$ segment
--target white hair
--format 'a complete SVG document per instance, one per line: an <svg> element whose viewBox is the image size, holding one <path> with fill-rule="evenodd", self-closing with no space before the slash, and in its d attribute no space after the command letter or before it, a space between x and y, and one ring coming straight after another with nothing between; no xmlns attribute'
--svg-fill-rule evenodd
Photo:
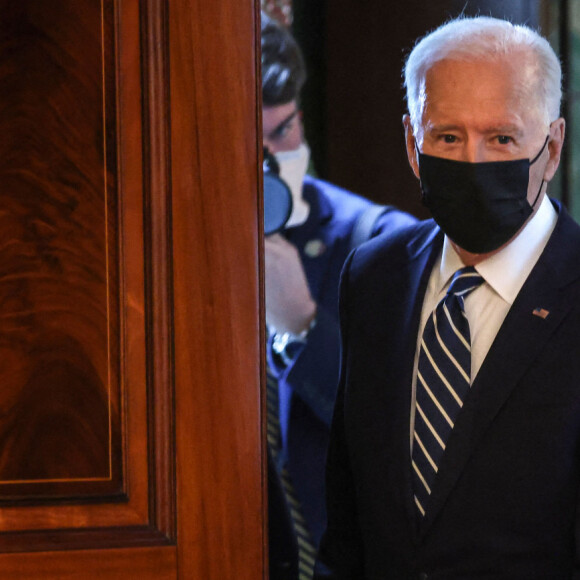
<svg viewBox="0 0 580 580"><path fill-rule="evenodd" d="M559 117L562 93L561 84L562 73L559 60L548 41L529 27L522 25L515 25L507 21L490 17L479 16L473 18L461 17L448 22L421 39L415 46L408 57L404 69L404 82L406 89L408 110L415 132L421 120L423 103L421 94L424 89L425 78L428 70L437 62L446 59L465 61L487 60L504 57L519 52L529 55L535 87L530 87L537 96L536 105L541 118L548 125Z"/></svg>

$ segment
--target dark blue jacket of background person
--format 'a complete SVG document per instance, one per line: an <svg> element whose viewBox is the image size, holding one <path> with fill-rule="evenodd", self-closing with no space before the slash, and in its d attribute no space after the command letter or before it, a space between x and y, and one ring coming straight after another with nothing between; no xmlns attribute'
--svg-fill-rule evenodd
<svg viewBox="0 0 580 580"><path fill-rule="evenodd" d="M340 344L338 310L338 291L340 274L345 261L352 248L351 235L360 216L372 203L365 199L323 181L307 176L304 181L303 195L310 205L309 217L304 224L286 229L283 234L299 251L311 293L317 304L316 322L308 336L307 343L299 347L287 367L268 345L268 363L278 377L280 393L280 420L288 469L314 542L318 546L326 524L325 493L325 460L331 422L338 381L340 358ZM297 546L280 482L275 469L270 460L268 468L270 563L270 580L296 579ZM370 236L387 233L415 222L415 218L399 210L390 209L375 220Z"/></svg>

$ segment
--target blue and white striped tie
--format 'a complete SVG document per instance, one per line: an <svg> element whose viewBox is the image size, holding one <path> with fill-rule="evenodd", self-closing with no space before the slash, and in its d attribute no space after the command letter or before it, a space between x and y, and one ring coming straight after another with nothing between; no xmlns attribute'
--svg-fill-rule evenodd
<svg viewBox="0 0 580 580"><path fill-rule="evenodd" d="M296 536L298 551L298 580L312 580L317 550L314 545L305 519L302 512L302 508L293 486L289 472L286 466L281 464L280 450L281 446L281 431L279 419L279 382L268 367L267 372L267 436L269 448L278 472Z"/></svg>
<svg viewBox="0 0 580 580"><path fill-rule="evenodd" d="M483 279L472 266L458 270L454 275L446 296L441 300L426 323L421 343L418 365L415 420L412 459L415 503L420 515L424 516L433 483L450 434L471 384L471 347L469 326L464 309L464 298L482 283Z"/></svg>

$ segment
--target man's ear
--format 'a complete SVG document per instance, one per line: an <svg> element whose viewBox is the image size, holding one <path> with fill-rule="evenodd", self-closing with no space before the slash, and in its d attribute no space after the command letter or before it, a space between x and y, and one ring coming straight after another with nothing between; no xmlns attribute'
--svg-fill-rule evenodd
<svg viewBox="0 0 580 580"><path fill-rule="evenodd" d="M406 144L408 160L411 167L416 177L419 179L419 168L417 158L417 152L415 144L416 143L413 129L409 115L405 114L403 117L403 123L404 127Z"/></svg>
<svg viewBox="0 0 580 580"><path fill-rule="evenodd" d="M550 129L548 147L550 157L545 169L543 178L548 183L554 176L559 166L562 148L564 143L565 131L565 121L562 117L550 124Z"/></svg>

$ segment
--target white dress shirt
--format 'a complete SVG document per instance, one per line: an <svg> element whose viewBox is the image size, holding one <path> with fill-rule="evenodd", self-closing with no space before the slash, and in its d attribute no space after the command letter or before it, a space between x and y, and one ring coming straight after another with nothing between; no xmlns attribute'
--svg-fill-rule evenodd
<svg viewBox="0 0 580 580"><path fill-rule="evenodd" d="M515 239L499 252L476 265L476 270L484 278L484 283L469 294L465 300L465 312L469 322L471 339L471 382L475 378L513 302L544 249L553 231L557 221L557 214L547 196L544 197L538 210ZM414 364L412 393L411 432L411 445L413 440L417 371L421 338L427 320L439 302L445 295L453 274L464 265L446 235L443 249L432 270L423 303Z"/></svg>

